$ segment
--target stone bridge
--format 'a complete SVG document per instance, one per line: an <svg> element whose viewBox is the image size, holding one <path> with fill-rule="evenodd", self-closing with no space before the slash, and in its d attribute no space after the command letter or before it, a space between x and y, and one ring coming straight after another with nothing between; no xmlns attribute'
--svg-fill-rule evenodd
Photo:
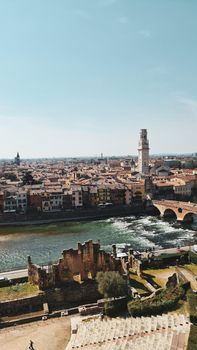
<svg viewBox="0 0 197 350"><path fill-rule="evenodd" d="M186 202L182 202L170 200L153 200L153 205L159 210L160 214L161 217L165 217L170 216L175 214L178 221L190 221L194 219L192 218L197 218L197 205L196 203Z"/></svg>

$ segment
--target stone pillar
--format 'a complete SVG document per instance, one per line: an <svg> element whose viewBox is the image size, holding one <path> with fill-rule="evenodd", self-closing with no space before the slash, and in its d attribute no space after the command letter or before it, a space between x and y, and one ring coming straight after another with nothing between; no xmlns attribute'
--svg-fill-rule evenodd
<svg viewBox="0 0 197 350"><path fill-rule="evenodd" d="M117 256L116 246L114 243L112 246L112 254L115 259Z"/></svg>

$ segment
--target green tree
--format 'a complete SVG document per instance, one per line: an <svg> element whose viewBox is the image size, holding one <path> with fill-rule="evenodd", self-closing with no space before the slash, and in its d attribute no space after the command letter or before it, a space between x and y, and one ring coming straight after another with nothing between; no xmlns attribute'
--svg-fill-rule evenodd
<svg viewBox="0 0 197 350"><path fill-rule="evenodd" d="M22 178L22 181L23 185L27 185L35 183L34 182L34 180L32 175L30 171L26 171L28 172L25 172Z"/></svg>
<svg viewBox="0 0 197 350"><path fill-rule="evenodd" d="M17 176L13 173L6 173L8 174L4 174L4 176L5 178L10 180L13 181L17 181L18 180Z"/></svg>
<svg viewBox="0 0 197 350"><path fill-rule="evenodd" d="M105 298L109 298L122 296L126 294L127 294L127 286L126 282L121 275L117 272L111 271L107 271L109 272L98 272L96 278L96 280L98 284L98 289L100 293L104 295Z"/></svg>

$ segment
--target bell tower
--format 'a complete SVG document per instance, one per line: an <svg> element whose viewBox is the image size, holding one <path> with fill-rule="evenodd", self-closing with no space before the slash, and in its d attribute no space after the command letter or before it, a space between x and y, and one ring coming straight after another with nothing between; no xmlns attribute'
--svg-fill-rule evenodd
<svg viewBox="0 0 197 350"><path fill-rule="evenodd" d="M15 158L15 163L16 165L20 165L20 156L18 151L17 154Z"/></svg>
<svg viewBox="0 0 197 350"><path fill-rule="evenodd" d="M149 142L147 138L147 130L145 129L141 129L140 132L140 138L138 146L138 170L140 174L148 174L149 172Z"/></svg>

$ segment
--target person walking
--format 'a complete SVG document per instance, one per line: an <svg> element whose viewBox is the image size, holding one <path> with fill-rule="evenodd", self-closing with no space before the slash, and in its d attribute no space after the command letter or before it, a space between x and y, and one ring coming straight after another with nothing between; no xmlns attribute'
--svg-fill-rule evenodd
<svg viewBox="0 0 197 350"><path fill-rule="evenodd" d="M33 347L34 344L32 340L30 340L29 349L30 350L35 350L34 345Z"/></svg>

